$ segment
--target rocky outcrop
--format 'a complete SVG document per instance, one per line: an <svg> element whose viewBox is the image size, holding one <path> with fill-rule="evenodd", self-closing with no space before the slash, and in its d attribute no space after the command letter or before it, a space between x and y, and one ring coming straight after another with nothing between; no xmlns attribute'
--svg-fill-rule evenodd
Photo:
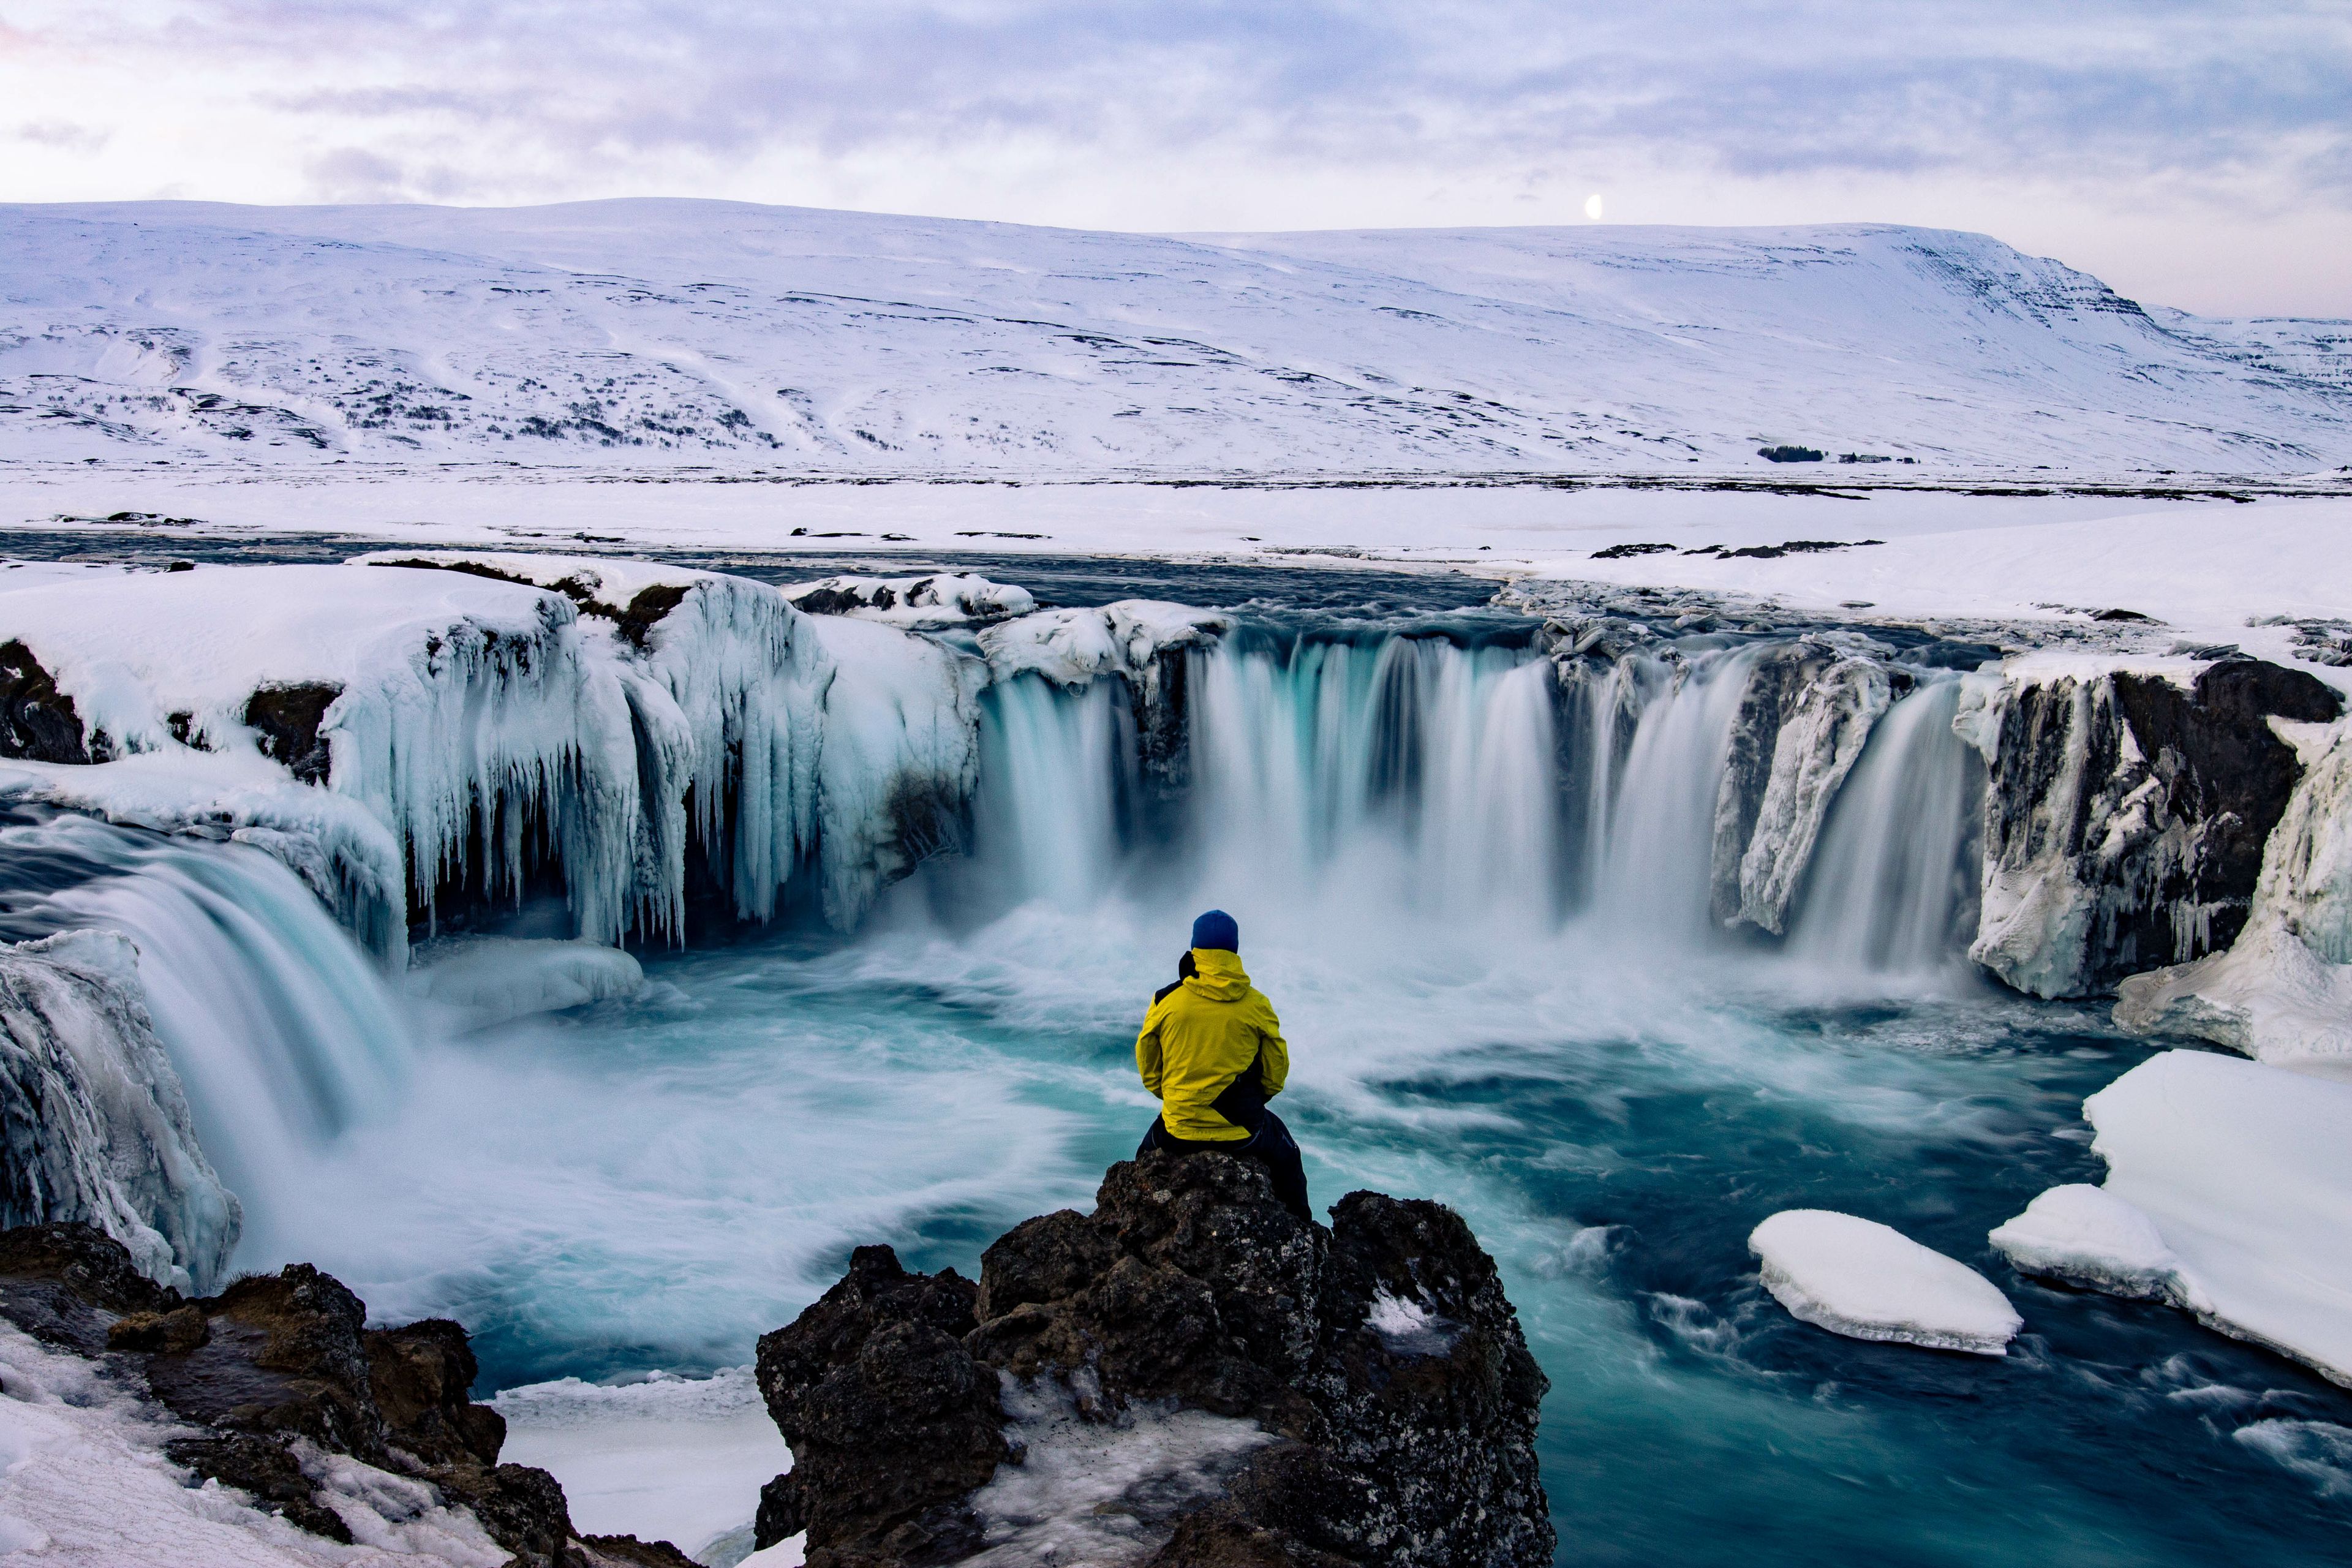
<svg viewBox="0 0 2352 1568"><path fill-rule="evenodd" d="M971 1560L1314 1565L1549 1564L1555 1544L1532 1443L1546 1385L1488 1258L1457 1215L1439 1205L1358 1192L1338 1204L1328 1231L1285 1212L1258 1167L1215 1154L1152 1157L1111 1167L1090 1215L1066 1211L1025 1221L987 1249L977 1285L953 1273L909 1274L887 1247L860 1248L846 1277L797 1321L761 1341L758 1380L796 1463L764 1493L756 1538L764 1545L803 1531L810 1568L920 1568Z"/></svg>
<svg viewBox="0 0 2352 1568"><path fill-rule="evenodd" d="M2326 722L2342 712L2341 697L2308 673L2237 658L2208 665L2187 679L2128 670L2012 676L1988 710L1961 718L1991 769L1986 809L1981 924L1969 955L2013 987L2045 998L2111 993L2124 977L2227 949L2246 924L2267 840L2284 813L2301 771L2294 748L2277 733L2272 721Z"/></svg>
<svg viewBox="0 0 2352 1568"><path fill-rule="evenodd" d="M0 642L0 756L58 763L86 764L95 760L86 741L83 722L72 696L58 691L54 678L21 639Z"/></svg>
<svg viewBox="0 0 2352 1568"><path fill-rule="evenodd" d="M146 1390L169 1415L194 1430L168 1443L167 1456L196 1475L247 1492L256 1505L318 1535L350 1543L352 1533L324 1489L318 1455L339 1455L432 1485L445 1503L471 1510L490 1537L513 1554L509 1568L615 1568L646 1564L685 1568L689 1561L667 1544L580 1537L572 1526L562 1488L544 1471L497 1461L506 1434L503 1417L467 1397L478 1368L462 1328L442 1320L377 1331L365 1328L365 1305L338 1281L306 1264L236 1281L217 1296L191 1300L144 1277L122 1246L88 1225L53 1224L0 1231L0 1315L43 1342L105 1362L120 1380Z"/></svg>
<svg viewBox="0 0 2352 1568"><path fill-rule="evenodd" d="M2131 1033L2192 1036L2278 1065L2324 1063L2336 1069L2352 1056L2352 732L2340 724L2289 731L2306 764L2302 779L2264 848L2263 868L2245 927L2227 951L2126 979L2118 985L2115 1021Z"/></svg>

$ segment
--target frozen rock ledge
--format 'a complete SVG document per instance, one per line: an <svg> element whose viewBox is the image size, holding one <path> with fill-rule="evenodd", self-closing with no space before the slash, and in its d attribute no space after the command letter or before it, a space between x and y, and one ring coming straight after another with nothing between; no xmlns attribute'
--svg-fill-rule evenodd
<svg viewBox="0 0 2352 1568"><path fill-rule="evenodd" d="M1848 1337L2000 1357L2022 1324L2004 1293L1969 1267L1927 1247L1885 1225L1829 1210L1790 1210L1773 1215L1751 1232L1749 1249L1760 1258L1765 1289L1797 1319Z"/></svg>
<svg viewBox="0 0 2352 1568"><path fill-rule="evenodd" d="M1087 1564L1537 1568L1552 1561L1555 1541L1533 1448L1538 1403L1547 1388L1489 1258L1459 1216L1441 1205L1357 1192L1335 1205L1330 1228L1301 1223L1276 1204L1262 1172L1218 1153L1115 1164L1090 1215L1066 1210L1025 1221L987 1249L980 1280L907 1272L888 1247L860 1247L845 1278L793 1323L761 1341L756 1375L795 1465L763 1491L756 1537L761 1547L802 1537L810 1568Z"/></svg>

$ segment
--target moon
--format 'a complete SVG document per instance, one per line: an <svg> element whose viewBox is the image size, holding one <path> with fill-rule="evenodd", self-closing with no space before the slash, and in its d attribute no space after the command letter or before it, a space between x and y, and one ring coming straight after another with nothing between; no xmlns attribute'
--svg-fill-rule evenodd
<svg viewBox="0 0 2352 1568"><path fill-rule="evenodd" d="M1596 193L1588 196L1583 205L1584 214L1589 220L1600 221L1603 215L1603 203L1601 195Z"/></svg>

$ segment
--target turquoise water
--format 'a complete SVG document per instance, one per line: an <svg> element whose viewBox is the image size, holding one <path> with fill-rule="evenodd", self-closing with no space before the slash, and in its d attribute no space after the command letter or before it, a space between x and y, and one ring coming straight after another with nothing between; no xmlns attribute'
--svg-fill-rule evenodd
<svg viewBox="0 0 2352 1568"><path fill-rule="evenodd" d="M1318 1205L1360 1184L1457 1205L1497 1258L1552 1384L1541 1445L1565 1562L2013 1563L2344 1561L2352 1484L2336 1434L2352 1426L2352 1394L2168 1311L2035 1286L2007 1270L1983 1236L2050 1184L2095 1178L2079 1100L2145 1057L2084 1010L2025 1004L1954 982L1900 1001L1822 1000L1792 989L1781 965L1739 954L1649 967L1591 930L1517 942L1414 929L1333 947L1277 919L1245 931L1245 956L1283 1012L1300 1066L1283 1109L1303 1142ZM400 1116L354 1134L313 1190L320 1223L303 1245L387 1315L449 1311L474 1328L487 1384L731 1364L837 1276L851 1245L888 1240L916 1267L973 1269L987 1240L1027 1214L1087 1202L1104 1164L1127 1153L1151 1111L1131 1073L1132 1021L1182 936L1163 913L1112 903L1077 913L1034 905L974 929L935 921L909 889L853 944L793 934L650 960L646 996L425 1047ZM1759 1290L1743 1242L1758 1220L1790 1205L1834 1206L1882 1220L1980 1268L2013 1296L2028 1328L2003 1362L1848 1342L1793 1322ZM395 1201L356 1206L398 1168Z"/></svg>
<svg viewBox="0 0 2352 1568"><path fill-rule="evenodd" d="M1173 821L1140 822L1108 693L1072 699L1024 681L992 694L977 855L925 868L850 937L789 929L644 959L650 984L637 998L383 1053L397 1079L323 1142L248 1176L247 1269L308 1258L351 1282L382 1321L449 1314L473 1331L488 1390L541 1379L731 1366L837 1278L853 1245L887 1240L914 1266L973 1270L988 1240L1032 1213L1089 1203L1104 1165L1129 1153L1153 1110L1132 1073L1131 1033L1203 904L1241 915L1245 960L1284 1016L1297 1068L1281 1110L1301 1138L1318 1204L1360 1185L1454 1203L1496 1257L1552 1387L1540 1442L1565 1563L2335 1563L2352 1559L2352 1394L2166 1310L2044 1288L2013 1275L1983 1237L2049 1184L2100 1178L2079 1103L2147 1055L2091 1009L2030 1004L1971 982L1951 960L1949 879L1971 796L1941 685L1885 721L1831 819L1787 955L1715 936L1705 913L1708 820L1734 647L1649 673L1678 692L1610 772L1577 759L1580 815L1552 812L1577 732L1561 731L1468 585L1445 580L1253 573L1231 584L1349 623L1346 653L1252 627L1252 658L1202 669L1193 792ZM2020 1307L2026 1331L2001 1362L1851 1342L1795 1323L1759 1289L1744 1238L1766 1215L1805 1205L1878 1218L1985 1271ZM352 1031L269 991L295 963L249 955L246 972L190 960L189 975L254 994L214 1057L257 1059L277 1000L287 1042L347 1050ZM1214 574L1076 565L1040 585L1076 603L1143 589L1202 602L1222 593ZM1382 647L1362 627L1412 613L1458 618L1455 643ZM246 1152L267 1118L257 1093L246 1112L210 1102L206 1145ZM39 896L91 873L19 861ZM310 948L340 942L306 902ZM150 922L203 918L149 898Z"/></svg>

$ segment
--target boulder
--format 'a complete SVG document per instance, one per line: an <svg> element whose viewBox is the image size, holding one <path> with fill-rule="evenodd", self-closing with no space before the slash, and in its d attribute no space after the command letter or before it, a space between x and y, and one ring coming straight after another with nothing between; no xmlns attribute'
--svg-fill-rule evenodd
<svg viewBox="0 0 2352 1568"><path fill-rule="evenodd" d="M2342 698L2310 674L2241 657L2207 665L2188 680L2129 670L2012 676L1988 714L1963 718L1990 763L1980 926L1969 955L2011 986L2045 998L2112 994L2124 977L2228 949L2247 923L2268 837L2284 813L2302 771L2294 748L2273 730L2273 720L2325 723L2342 713Z"/></svg>
<svg viewBox="0 0 2352 1568"><path fill-rule="evenodd" d="M1110 1167L1089 1215L1066 1210L1024 1221L986 1249L977 1287L952 1273L908 1274L887 1247L859 1248L843 1282L760 1347L759 1382L796 1461L766 1492L755 1538L762 1547L805 1531L810 1568L908 1568L960 1562L1010 1542L1050 1538L1090 1562L1176 1564L1549 1564L1556 1544L1533 1448L1538 1408L1546 1388L1491 1261L1460 1217L1440 1205L1358 1192L1339 1203L1329 1230L1284 1211L1259 1167L1216 1153L1150 1157Z"/></svg>

